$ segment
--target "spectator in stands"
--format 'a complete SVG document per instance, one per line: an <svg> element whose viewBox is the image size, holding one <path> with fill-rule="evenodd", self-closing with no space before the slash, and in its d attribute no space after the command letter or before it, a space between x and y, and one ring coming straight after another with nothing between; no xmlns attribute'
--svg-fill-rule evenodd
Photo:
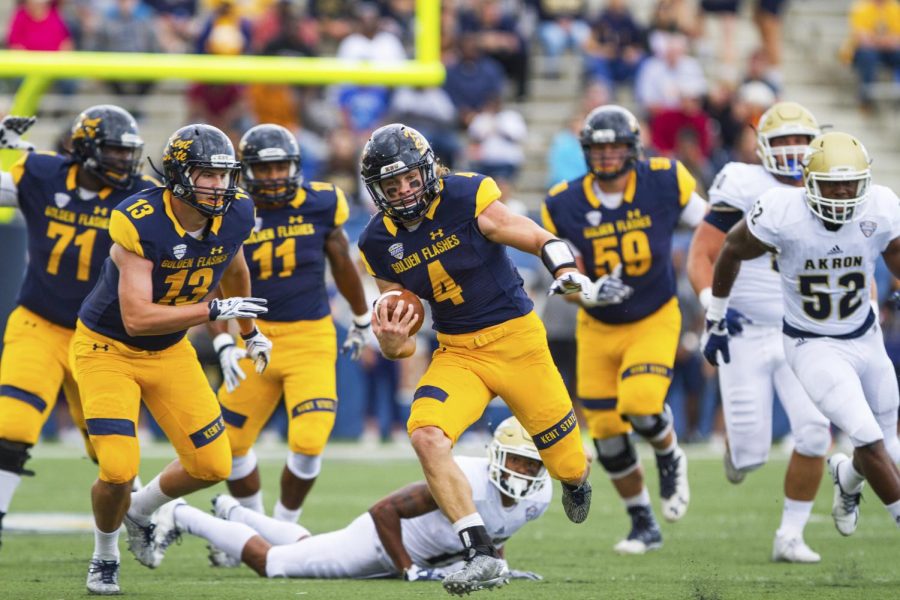
<svg viewBox="0 0 900 600"><path fill-rule="evenodd" d="M56 3L51 0L23 0L13 12L10 22L7 35L7 47L12 50L51 51L66 51L74 49L72 38L69 30L61 16Z"/></svg>
<svg viewBox="0 0 900 600"><path fill-rule="evenodd" d="M436 156L444 166L453 169L461 146L456 130L458 119L457 110L446 90L440 87L403 87L395 90L392 98L387 122L401 122L418 131L429 140Z"/></svg>
<svg viewBox="0 0 900 600"><path fill-rule="evenodd" d="M883 64L892 70L895 80L900 81L900 3L896 0L858 0L852 6L849 17L853 55L853 65L860 77L859 99L863 108L868 111L873 108L871 88L877 78L879 66Z"/></svg>
<svg viewBox="0 0 900 600"><path fill-rule="evenodd" d="M652 56L644 61L637 76L635 93L639 105L651 117L659 111L678 108L682 101L681 89L689 89L705 91L706 83L702 68L696 58L687 55L688 43L687 37L683 33L658 31L651 40Z"/></svg>
<svg viewBox="0 0 900 600"><path fill-rule="evenodd" d="M196 42L196 52L202 54L237 55L247 52L250 48L252 28L249 21L241 17L236 5L236 0L214 0L213 5L213 11L203 24Z"/></svg>
<svg viewBox="0 0 900 600"><path fill-rule="evenodd" d="M592 24L592 32L583 45L586 77L590 81L598 81L607 86L613 96L616 85L632 81L645 55L645 37L643 29L632 16L625 0L608 0L606 7Z"/></svg>
<svg viewBox="0 0 900 600"><path fill-rule="evenodd" d="M153 8L156 14L156 28L158 35L158 43L165 52L174 53L190 52L193 48L193 40L195 36L194 26L197 13L197 0L144 0L145 4Z"/></svg>
<svg viewBox="0 0 900 600"><path fill-rule="evenodd" d="M109 52L143 52L150 53L160 51L154 27L152 10L139 0L116 0L115 6L106 11L96 32L92 50ZM108 82L115 94L122 95L126 94L141 95L146 94L153 86L153 82Z"/></svg>
<svg viewBox="0 0 900 600"><path fill-rule="evenodd" d="M730 80L738 80L736 41L737 21L737 14L739 6L739 0L701 0L700 4L701 12L701 18L700 23L704 23L709 17L715 17L721 25L721 31L719 37L721 45L716 60L719 77Z"/></svg>
<svg viewBox="0 0 900 600"><path fill-rule="evenodd" d="M667 32L681 32L690 39L696 38L699 34L697 19L693 5L684 0L658 0L652 12L649 29L651 34L658 31Z"/></svg>
<svg viewBox="0 0 900 600"><path fill-rule="evenodd" d="M505 11L500 0L479 0L472 9L463 11L460 15L460 31L476 33L479 45L485 55L493 58L502 65L505 71L515 84L515 95L517 100L522 100L527 96L528 76L528 55L526 42L518 28L518 17L511 12Z"/></svg>
<svg viewBox="0 0 900 600"><path fill-rule="evenodd" d="M318 26L315 20L301 13L300 9L293 0L278 0L270 5L260 18L255 21L253 31L253 48L258 52L264 55L297 56L308 57L317 55L316 49L319 42Z"/></svg>
<svg viewBox="0 0 900 600"><path fill-rule="evenodd" d="M504 107L501 96L495 96L485 105L484 110L473 118L468 128L468 135L471 142L469 150L469 158L472 170L499 180L515 180L524 161L524 143L527 137L527 126L523 117L519 112Z"/></svg>
<svg viewBox="0 0 900 600"><path fill-rule="evenodd" d="M310 16L318 23L320 33L324 39L321 41L335 44L353 32L353 23L352 19L354 7L359 0L308 0L307 9Z"/></svg>
<svg viewBox="0 0 900 600"><path fill-rule="evenodd" d="M415 20L416 4L415 0L382 0L382 15L385 21L384 26L386 30L396 35L401 41L408 54L414 54L415 34Z"/></svg>
<svg viewBox="0 0 900 600"><path fill-rule="evenodd" d="M754 15L754 19L761 38L761 46L765 51L769 69L766 75L766 79L774 84L777 93L783 85L783 78L781 72L783 41L783 12L788 0L758 0Z"/></svg>
<svg viewBox="0 0 900 600"><path fill-rule="evenodd" d="M560 58L567 49L580 50L591 34L591 29L586 20L586 0L529 0L529 4L533 5L536 10L538 19L538 36L543 48L545 59L545 76L557 79L560 75Z"/></svg>
<svg viewBox="0 0 900 600"><path fill-rule="evenodd" d="M502 66L493 59L484 55L479 45L478 36L472 32L460 35L458 49L458 56L448 65L444 87L457 109L461 125L467 128L475 114L481 111L490 99L503 93L505 78Z"/></svg>
<svg viewBox="0 0 900 600"><path fill-rule="evenodd" d="M405 60L406 55L400 39L394 34L386 31L382 25L380 12L378 6L371 2L359 2L354 9L356 30L341 41L337 50L337 57L341 59L369 61L375 64L382 64ZM366 138L371 131L380 125L389 108L390 98L390 91L387 87L346 85L336 88L337 100L348 128L362 138Z"/></svg>

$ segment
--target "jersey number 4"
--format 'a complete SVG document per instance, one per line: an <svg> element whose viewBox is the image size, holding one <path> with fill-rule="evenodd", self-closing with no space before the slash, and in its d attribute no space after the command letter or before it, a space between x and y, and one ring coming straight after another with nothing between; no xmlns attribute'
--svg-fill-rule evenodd
<svg viewBox="0 0 900 600"><path fill-rule="evenodd" d="M799 286L800 294L806 299L803 303L804 312L810 317L817 320L823 320L829 318L832 313L832 304L831 297L827 290L830 288L829 281L829 275L825 274L817 275L800 275L799 280ZM838 315L840 319L845 319L854 313L862 304L859 292L865 288L865 277L863 273L853 272L842 275L837 280L837 284L846 290L838 302ZM825 290L820 289L824 286Z"/></svg>
<svg viewBox="0 0 900 600"><path fill-rule="evenodd" d="M644 275L652 266L652 253L648 237L644 231L634 230L626 233L621 237L621 242L614 236L593 239L595 270L596 277L600 277L611 273L617 264L624 261L624 271L626 275L634 277ZM621 249L616 251L618 245Z"/></svg>

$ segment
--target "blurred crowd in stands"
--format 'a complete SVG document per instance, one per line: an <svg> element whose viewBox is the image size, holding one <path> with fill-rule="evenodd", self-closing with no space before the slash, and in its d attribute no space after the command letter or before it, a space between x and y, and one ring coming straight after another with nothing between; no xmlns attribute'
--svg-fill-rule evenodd
<svg viewBox="0 0 900 600"><path fill-rule="evenodd" d="M782 93L782 23L788 0L754 0L751 12L759 41L756 50L744 57L737 51L735 29L741 14L739 0L657 0L648 17L634 14L628 0L442 0L441 55L448 74L442 87L402 88L352 86L302 87L277 84L189 84L185 90L188 122L203 121L220 127L236 141L249 127L262 122L278 123L296 132L302 148L305 179L334 181L356 200L347 233L357 236L374 209L358 183L358 155L371 130L387 122L401 121L418 129L430 140L441 162L454 169L479 171L497 178L511 206L532 214L537 206L516 201L523 171L528 169L530 111L552 111L559 124L558 133L545 139L546 187L586 172L578 135L586 112L598 105L616 101L635 111L642 122L645 153L679 158L695 176L702 196L727 161L757 162L754 122ZM414 56L416 0L19 0L5 29L8 49L192 53L227 55L333 56L384 63ZM355 394L374 424L375 435L385 441L403 431L404 407L429 354L401 363L386 362L373 347L357 366L341 358L342 404ZM682 275L683 338L671 394L682 440L703 440L715 431L716 380L698 352L703 315ZM883 76L900 78L900 3L896 0L856 0L850 8L848 41L842 54L860 74L860 103L870 106L872 86ZM574 356L574 313L568 303L545 300L546 278L538 259L525 255L513 257L543 313L558 364L571 387ZM127 109L131 98L154 92L155 82L94 82L86 80L58 82L57 93L104 92L118 96ZM578 75L571 101L556 107L537 92L569 77L574 63ZM884 310L890 345L900 361L900 325ZM681 232L676 239L676 266L682 274L691 232ZM356 437L362 426L341 428L340 413L336 436ZM884 299L893 285L883 271L880 290ZM215 382L217 366L210 350L205 357ZM707 32L713 23L721 31L715 46ZM775 424L783 436L787 421L782 416ZM335 308L339 324L347 322L340 306Z"/></svg>

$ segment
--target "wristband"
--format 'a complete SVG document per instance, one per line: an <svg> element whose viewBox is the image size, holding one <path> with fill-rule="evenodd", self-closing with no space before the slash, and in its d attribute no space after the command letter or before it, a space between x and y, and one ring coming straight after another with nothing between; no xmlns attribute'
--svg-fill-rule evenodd
<svg viewBox="0 0 900 600"><path fill-rule="evenodd" d="M241 337L245 342L248 341L259 333L257 328L255 326L254 328L250 333L246 334L240 333Z"/></svg>
<svg viewBox="0 0 900 600"><path fill-rule="evenodd" d="M372 313L368 311L360 315L354 315L352 321L355 326L359 329L365 329L371 325L372 317Z"/></svg>
<svg viewBox="0 0 900 600"><path fill-rule="evenodd" d="M212 341L213 347L216 353L220 354L224 348L235 345L235 342L232 336L228 333L223 332L217 335Z"/></svg>
<svg viewBox="0 0 900 600"><path fill-rule="evenodd" d="M712 298L712 292L710 287L706 287L698 293L698 300L704 310L709 310L710 302Z"/></svg>
<svg viewBox="0 0 900 600"><path fill-rule="evenodd" d="M726 314L729 298L727 297L722 298L714 296L711 296L710 302L706 312L706 319L715 322L723 320Z"/></svg>
<svg viewBox="0 0 900 600"><path fill-rule="evenodd" d="M550 273L554 278L559 269L567 267L577 269L575 257L571 249L567 243L557 237L546 242L541 249L541 258L543 263Z"/></svg>

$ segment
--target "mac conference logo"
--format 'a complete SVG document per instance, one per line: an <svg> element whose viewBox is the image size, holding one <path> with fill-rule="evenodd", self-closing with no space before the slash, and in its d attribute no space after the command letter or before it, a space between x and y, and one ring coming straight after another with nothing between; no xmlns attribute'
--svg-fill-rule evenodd
<svg viewBox="0 0 900 600"><path fill-rule="evenodd" d="M172 249L173 253L176 259L180 259L184 257L186 253L187 248L186 244L177 244Z"/></svg>
<svg viewBox="0 0 900 600"><path fill-rule="evenodd" d="M587 221L591 226L595 227L599 225L602 219L602 212L595 210L594 211L590 211L585 214L585 217Z"/></svg>
<svg viewBox="0 0 900 600"><path fill-rule="evenodd" d="M400 260L404 257L404 248L402 243L396 243L391 245L388 249L389 252L395 259Z"/></svg>
<svg viewBox="0 0 900 600"><path fill-rule="evenodd" d="M63 208L68 205L71 200L71 196L67 193L62 193L58 192L54 194L54 201L55 205L59 208Z"/></svg>

